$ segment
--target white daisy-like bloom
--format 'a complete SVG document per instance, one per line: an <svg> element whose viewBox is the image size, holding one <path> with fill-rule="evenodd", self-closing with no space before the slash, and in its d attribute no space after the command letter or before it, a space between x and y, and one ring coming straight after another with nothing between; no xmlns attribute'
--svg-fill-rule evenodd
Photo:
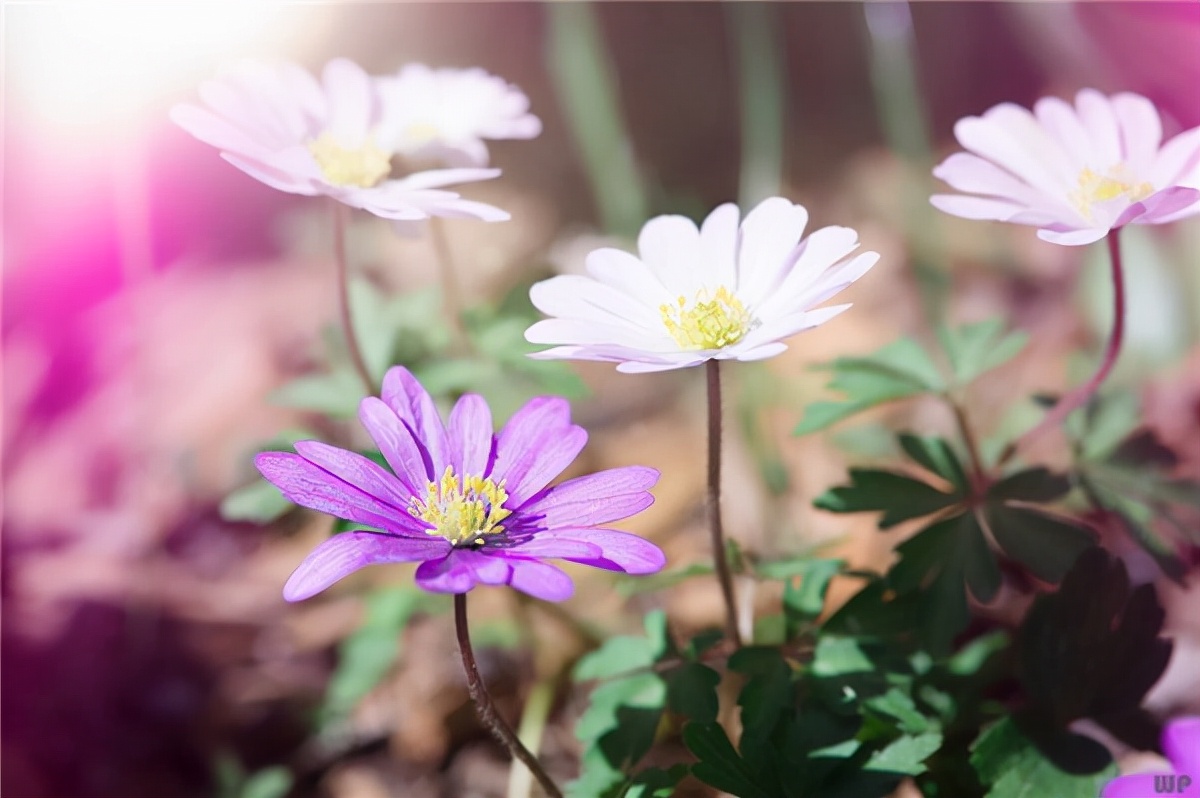
<svg viewBox="0 0 1200 798"><path fill-rule="evenodd" d="M278 190L303 195L324 195L384 218L396 220L421 220L436 216L501 221L510 218L508 213L490 205L465 199L444 186L498 177L497 169L467 168L435 169L406 174L397 169L397 152L381 143L382 107L375 82L356 63L337 58L326 65L319 81L299 65L243 62L218 79L205 82L198 91L204 106L181 104L172 109L170 117L193 136L219 149L223 158L251 176Z"/></svg>
<svg viewBox="0 0 1200 798"><path fill-rule="evenodd" d="M490 159L485 139L532 139L540 134L542 126L538 117L529 112L529 99L519 88L480 68L433 68L415 62L404 66L397 74L377 78L383 111L379 139L381 145L414 160L439 162L454 166L486 166Z"/></svg>
<svg viewBox="0 0 1200 798"><path fill-rule="evenodd" d="M532 304L552 318L535 323L525 332L528 342L558 346L529 356L541 359L573 359L615 362L621 372L651 372L694 366L713 359L761 360L785 351L784 339L819 325L849 308L850 304L817 307L864 275L878 260L878 253L866 252L850 257L859 246L857 232L847 227L824 227L801 239L809 217L805 208L783 198L768 198L749 212L739 226L740 209L734 204L723 204L710 213L700 228L684 216L660 216L645 223L638 240L638 256L613 248L596 249L585 260L589 276L562 275L537 283L531 289Z"/></svg>
<svg viewBox="0 0 1200 798"><path fill-rule="evenodd" d="M1074 106L1056 97L1041 98L1031 111L1010 103L999 104L978 117L966 117L955 123L955 137L968 152L953 154L934 169L934 175L964 194L932 196L931 204L948 213L968 219L997 220L1039 227L1038 236L1044 240L1065 245L1091 244L1126 224L1163 224L1200 212L1200 126L1162 142L1162 124L1156 107L1146 98L1129 92L1106 96L1093 89L1078 91Z"/></svg>

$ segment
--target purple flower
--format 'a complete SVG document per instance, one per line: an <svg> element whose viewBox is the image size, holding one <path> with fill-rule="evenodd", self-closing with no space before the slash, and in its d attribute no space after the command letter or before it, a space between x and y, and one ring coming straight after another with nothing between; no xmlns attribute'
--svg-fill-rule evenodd
<svg viewBox="0 0 1200 798"><path fill-rule="evenodd" d="M602 525L633 515L654 503L649 490L660 476L653 468L634 466L607 470L547 487L574 459L586 443L587 432L569 421L569 403L558 397L537 397L522 407L499 433L494 435L490 410L481 396L469 394L460 398L444 425L429 394L405 368L393 367L383 379L382 398L368 397L360 404L359 418L391 467L392 473L362 455L314 441L297 442L296 453L264 452L255 459L259 471L294 503L374 528L337 534L317 547L298 567L284 587L284 598L293 602L311 597L356 570L376 563L421 562L414 576L419 587L436 592L465 593L477 585L508 585L538 598L558 602L572 595L573 583L564 571L542 560L556 558L632 574L656 573L666 564L663 552L652 542Z"/></svg>
<svg viewBox="0 0 1200 798"><path fill-rule="evenodd" d="M1200 797L1200 717L1185 717L1169 723L1164 730L1162 740L1163 749L1172 767L1172 772L1143 773L1121 776L1107 784L1101 794L1101 798L1149 798L1164 794L1195 798Z"/></svg>

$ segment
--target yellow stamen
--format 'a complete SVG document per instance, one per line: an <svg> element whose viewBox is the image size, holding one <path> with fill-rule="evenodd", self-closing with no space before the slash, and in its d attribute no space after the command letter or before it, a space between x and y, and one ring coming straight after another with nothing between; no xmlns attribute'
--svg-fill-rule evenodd
<svg viewBox="0 0 1200 798"><path fill-rule="evenodd" d="M1134 183L1127 179L1125 164L1121 163L1111 168L1103 175L1098 174L1089 168L1084 168L1078 176L1078 188L1071 192L1070 199L1072 203L1086 219L1093 219L1093 205L1121 198L1131 203L1144 199L1155 191L1149 182Z"/></svg>
<svg viewBox="0 0 1200 798"><path fill-rule="evenodd" d="M710 298L708 290L699 291L690 307L685 296L679 296L675 305L665 303L659 307L663 322L671 336L680 347L686 350L706 350L717 349L732 345L740 341L753 326L753 319L741 301L722 285Z"/></svg>
<svg viewBox="0 0 1200 798"><path fill-rule="evenodd" d="M484 546L486 536L504 533L504 528L499 524L512 513L502 506L508 495L503 486L503 480L499 483L476 476L465 476L461 480L448 465L439 482L428 482L425 501L413 498L408 509L410 514L434 525L434 529L427 530L427 534L443 537L456 546L468 541L477 546Z"/></svg>
<svg viewBox="0 0 1200 798"><path fill-rule="evenodd" d="M391 170L390 154L380 148L369 138L358 148L344 148L329 131L308 143L308 147L326 179L334 185L368 188L376 185L388 176Z"/></svg>

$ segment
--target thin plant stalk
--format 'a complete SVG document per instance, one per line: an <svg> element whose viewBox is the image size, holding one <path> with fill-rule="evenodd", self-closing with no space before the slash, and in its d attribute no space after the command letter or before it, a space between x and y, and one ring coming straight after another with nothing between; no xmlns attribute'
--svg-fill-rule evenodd
<svg viewBox="0 0 1200 798"><path fill-rule="evenodd" d="M552 678L544 677L532 687L526 700L517 731L518 737L525 746L537 749L544 733L548 716L552 707L556 683ZM532 773L524 767L515 767L511 770L505 798L529 798L532 786Z"/></svg>
<svg viewBox="0 0 1200 798"><path fill-rule="evenodd" d="M708 413L708 506L714 563L725 605L725 622L726 634L736 647L741 647L736 600L725 546L720 501L721 467L722 407L719 361L711 358L706 364Z"/></svg>
<svg viewBox="0 0 1200 798"><path fill-rule="evenodd" d="M1118 228L1110 231L1106 237L1110 259L1111 276L1113 285L1113 327L1101 363L1090 379L1063 397L1037 426L1028 431L1005 449L1000 458L1001 463L1007 462L1017 452L1049 430L1060 425L1075 410L1085 405L1096 392L1111 372L1119 356L1123 341L1125 321L1125 294Z"/></svg>
<svg viewBox="0 0 1200 798"><path fill-rule="evenodd" d="M775 6L765 3L732 3L724 6L730 25L736 57L736 70L739 86L741 153L740 160L739 201L742 208L750 208L765 198L779 194L782 176L784 115L785 97L782 41Z"/></svg>
<svg viewBox="0 0 1200 798"><path fill-rule="evenodd" d="M337 275L340 322L352 364L368 395L373 395L378 392L363 355L354 326L349 291L349 276L345 242L349 208L339 202L331 201L333 212L334 242L334 253Z"/></svg>
<svg viewBox="0 0 1200 798"><path fill-rule="evenodd" d="M521 742L517 735L498 713L479 672L470 640L467 616L467 593L459 593L454 595L455 628L467 680L468 690L481 721L499 742L509 750L513 757L524 764L551 798L563 798L563 794L551 779L534 756Z"/></svg>
<svg viewBox="0 0 1200 798"><path fill-rule="evenodd" d="M443 221L435 217L429 220L430 234L437 263L442 296L443 313L449 323L455 346L461 349L465 343L465 334L462 324L461 288L456 267Z"/></svg>

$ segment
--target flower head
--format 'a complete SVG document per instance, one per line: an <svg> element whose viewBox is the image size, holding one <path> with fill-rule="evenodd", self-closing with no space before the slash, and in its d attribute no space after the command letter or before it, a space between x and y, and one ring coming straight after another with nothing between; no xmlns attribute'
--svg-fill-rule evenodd
<svg viewBox="0 0 1200 798"><path fill-rule="evenodd" d="M1172 767L1172 773L1143 773L1121 776L1109 782L1102 791L1101 798L1143 798L1163 794L1200 798L1200 717L1186 717L1168 723L1163 732L1162 741L1163 749Z"/></svg>
<svg viewBox="0 0 1200 798"><path fill-rule="evenodd" d="M1074 106L1052 96L1037 101L1032 112L1010 103L999 104L978 117L965 117L954 126L957 140L970 152L953 154L934 169L934 175L965 194L935 195L930 200L938 209L963 218L1006 221L1039 227L1038 237L1057 244L1080 245L1097 241L1113 229L1129 224L1160 224L1200 212L1200 127L1179 134L1162 145L1162 124L1153 103L1137 94L1123 93L1107 97L1092 89L1079 91Z"/></svg>
<svg viewBox="0 0 1200 798"><path fill-rule="evenodd" d="M535 284L530 290L534 306L553 318L535 323L525 332L529 342L559 346L530 356L537 358L610 361L622 372L660 371L697 365L711 359L759 360L786 350L781 340L820 324L849 308L848 304L814 309L864 275L880 257L872 251L849 257L859 247L856 231L843 227L824 227L801 240L808 218L805 208L782 198L770 198L755 207L739 225L739 207L725 203L711 212L700 228L682 216L659 216L645 224L638 239L639 257L611 248L595 249L585 261L590 276L563 275Z"/></svg>
<svg viewBox="0 0 1200 798"><path fill-rule="evenodd" d="M489 155L483 139L530 139L540 134L542 127L539 118L529 112L529 99L519 88L479 68L461 69L444 68L434 69L422 64L408 64L395 75L377 78L384 119L379 136L386 146L406 158L417 160L435 160L458 166L487 166Z"/></svg>
<svg viewBox="0 0 1200 798"><path fill-rule="evenodd" d="M443 186L492 178L500 173L494 169L465 168L428 170L406 174L397 172L397 152L381 136L383 120L377 85L359 66L343 58L327 63L319 82L299 65L243 63L222 78L203 83L199 90L204 107L184 103L172 109L171 118L195 137L218 148L226 161L275 189L303 195L326 195L384 218L398 220L422 220L433 216L477 218L492 222L510 218L506 211L461 197Z"/></svg>
<svg viewBox="0 0 1200 798"><path fill-rule="evenodd" d="M283 596L290 601L306 599L360 568L376 563L421 562L414 576L419 587L435 592L464 593L478 584L507 585L547 601L565 600L574 590L569 576L543 559L556 558L632 574L656 573L666 563L661 549L638 536L603 527L649 507L658 472L647 467L622 467L546 486L577 457L587 439L586 431L570 422L568 402L558 397L538 397L523 406L496 435L488 406L478 394L461 397L444 425L429 394L405 368L393 367L384 378L382 398L368 397L361 403L359 417L392 471L359 454L314 441L297 442L296 453L264 452L255 459L260 473L294 503L373 528L336 534L313 550L287 581Z"/></svg>

